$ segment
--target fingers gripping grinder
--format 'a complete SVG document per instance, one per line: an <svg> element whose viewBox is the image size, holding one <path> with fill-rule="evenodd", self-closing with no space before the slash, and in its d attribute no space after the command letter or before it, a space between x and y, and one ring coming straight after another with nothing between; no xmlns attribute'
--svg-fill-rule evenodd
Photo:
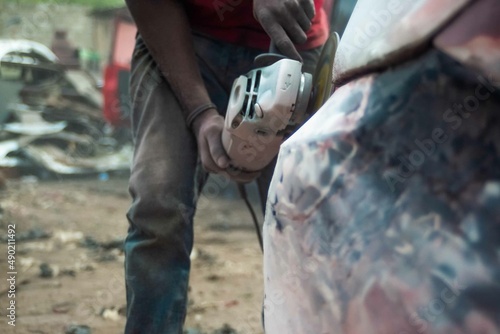
<svg viewBox="0 0 500 334"><path fill-rule="evenodd" d="M233 84L229 100L222 137L222 141L225 149L231 159L232 167L245 171L258 171L268 165L277 154L281 143L299 126L328 99L331 89L331 71L333 59L338 41L338 35L333 33L323 48L314 76L302 71L302 63L274 53L265 54L256 58L256 63L259 67L237 78Z"/></svg>

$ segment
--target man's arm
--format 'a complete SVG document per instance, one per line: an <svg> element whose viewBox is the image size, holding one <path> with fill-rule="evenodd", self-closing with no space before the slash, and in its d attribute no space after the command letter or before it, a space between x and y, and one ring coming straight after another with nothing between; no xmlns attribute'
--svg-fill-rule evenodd
<svg viewBox="0 0 500 334"><path fill-rule="evenodd" d="M195 55L190 28L185 10L180 0L126 0L127 5L148 48L181 104L186 120L191 112L204 105L210 103L210 98L201 77ZM314 14L314 4L312 0L254 0L254 14L281 51L290 57L300 59L292 42L300 43L305 42L306 38L305 32L310 28L310 20ZM229 158L223 147L221 135L224 124L224 120L215 109L208 109L193 120L192 129L198 141L198 148L202 164L206 170L217 173L223 172L229 165ZM230 177L236 180L244 181L253 179L255 173L241 173Z"/></svg>
<svg viewBox="0 0 500 334"><path fill-rule="evenodd" d="M175 0L126 0L127 5L135 21L139 31L145 43L180 103L186 119L192 111L211 102L200 73L196 59L188 20L181 1ZM229 159L223 147L221 140L221 133L224 121L215 109L211 108L202 113L194 119L192 129L197 138L201 160L206 170L213 172L220 172L229 166Z"/></svg>

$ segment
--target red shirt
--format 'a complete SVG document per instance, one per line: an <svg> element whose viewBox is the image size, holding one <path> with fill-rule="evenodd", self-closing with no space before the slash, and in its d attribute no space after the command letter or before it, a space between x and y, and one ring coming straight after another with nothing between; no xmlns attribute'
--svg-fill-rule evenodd
<svg viewBox="0 0 500 334"><path fill-rule="evenodd" d="M270 38L253 16L253 1L247 0L186 0L186 7L190 22L194 30L204 33L217 39L227 42L265 50L269 49ZM324 0L315 0L315 4L316 14L312 21L311 29L307 32L308 40L304 45L297 45L297 49L301 50L305 50L321 46L326 40L328 36L328 23L326 14L322 6Z"/></svg>

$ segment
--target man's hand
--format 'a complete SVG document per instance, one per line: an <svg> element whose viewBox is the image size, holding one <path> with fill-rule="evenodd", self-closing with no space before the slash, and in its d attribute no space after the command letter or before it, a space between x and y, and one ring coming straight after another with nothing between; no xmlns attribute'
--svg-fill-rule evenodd
<svg viewBox="0 0 500 334"><path fill-rule="evenodd" d="M260 175L260 172L250 172L236 171L230 168L230 160L222 144L222 132L224 125L224 118L214 109L210 109L195 118L193 125L193 131L197 139L199 154L203 168L209 172L221 174L226 176L239 183L248 183Z"/></svg>
<svg viewBox="0 0 500 334"><path fill-rule="evenodd" d="M311 21L315 15L314 0L254 0L254 16L281 52L288 57L297 60L302 60L294 45L294 44L301 44L307 42L307 37L306 32L311 28Z"/></svg>
<svg viewBox="0 0 500 334"><path fill-rule="evenodd" d="M193 131L197 139L198 147L202 165L208 172L217 173L224 171L225 169L229 167L229 158L224 150L221 138L222 130L224 125L224 121L223 117L219 115L215 109L210 109L195 118L193 125Z"/></svg>

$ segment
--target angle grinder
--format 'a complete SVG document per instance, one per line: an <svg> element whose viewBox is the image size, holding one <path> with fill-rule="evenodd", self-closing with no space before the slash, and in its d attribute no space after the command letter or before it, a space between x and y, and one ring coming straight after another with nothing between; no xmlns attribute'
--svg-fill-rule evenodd
<svg viewBox="0 0 500 334"><path fill-rule="evenodd" d="M306 121L308 117L318 110L331 95L332 87L332 73L333 63L339 39L338 33L333 32L324 45L314 74L303 72L302 63L285 57L277 52L275 46L271 44L270 52L259 56L254 60L257 68L244 75L240 76L234 81L229 99L222 137L223 145L231 160L231 168L248 172L261 170L270 163L278 153L281 143Z"/></svg>

